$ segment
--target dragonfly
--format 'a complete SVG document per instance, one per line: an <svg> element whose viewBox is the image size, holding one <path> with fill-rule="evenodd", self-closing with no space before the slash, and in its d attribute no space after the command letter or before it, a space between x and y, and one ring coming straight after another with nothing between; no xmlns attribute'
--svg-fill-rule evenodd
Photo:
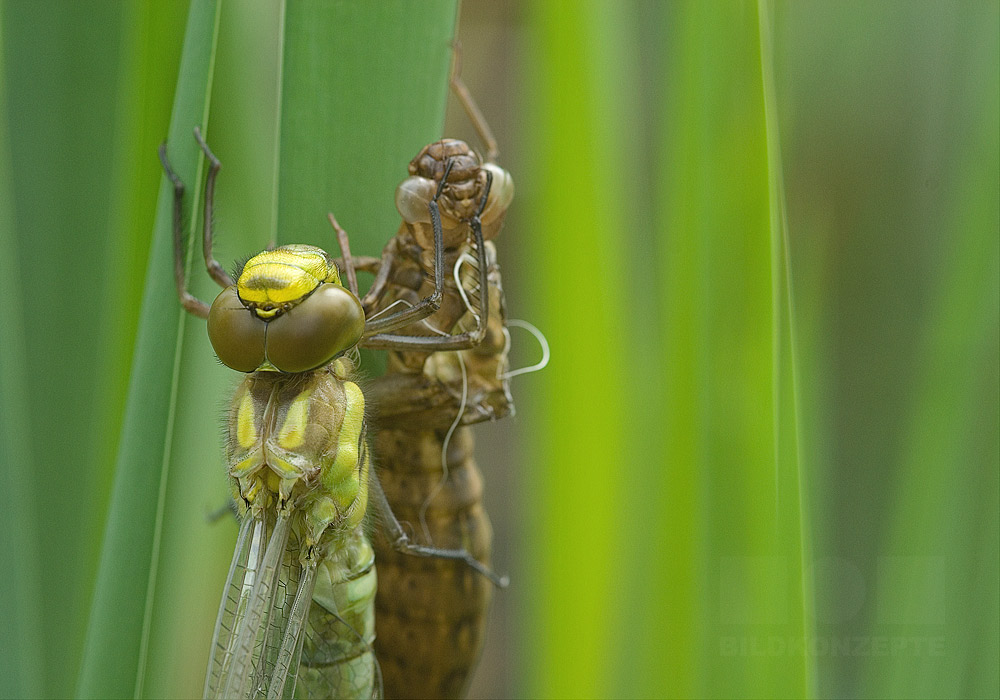
<svg viewBox="0 0 1000 700"><path fill-rule="evenodd" d="M437 192L428 202L434 258L432 291L414 305L369 320L359 297L346 232L337 231L348 282L345 287L335 260L319 247L297 244L274 247L249 258L231 277L213 257L213 194L220 163L196 127L194 135L210 165L205 183L202 249L207 272L223 289L210 305L188 292L184 271L182 214L185 186L168 161L165 142L159 156L173 188L174 272L178 297L185 311L207 320L208 336L221 363L246 375L231 399L226 420L227 472L241 524L214 631L203 695L215 698L381 698L381 673L374 654L376 573L374 552L365 524L373 515L394 552L459 561L500 587L507 583L463 549L426 546L412 542L395 516L375 472L367 439L366 397L354 380L353 350L367 342L399 350L433 347L423 338L398 333L432 313L443 293L443 232Z"/></svg>
<svg viewBox="0 0 1000 700"><path fill-rule="evenodd" d="M463 141L446 138L425 146L409 164L409 176L397 187L396 204L402 219L398 232L385 247L376 279L364 300L365 308L374 313L417 303L428 291L434 228L427 205L437 195L443 232L445 268L454 272L446 282L440 309L426 318L415 331L435 340L436 349L394 349L376 341L369 346L390 349L387 374L373 382L371 392L379 404L375 448L387 497L400 518L412 526L415 539L427 545L467 549L478 560L489 564L492 541L491 523L482 505L482 477L474 457L474 439L468 425L511 415L514 409L508 383L506 311L500 270L493 241L500 231L515 190L510 174L495 163L498 151L495 138L461 80L453 75L452 86L488 148L485 161ZM383 668L387 697L461 697L481 651L492 588L480 578L446 560L414 562L376 540L381 572L376 607L379 623L376 651Z"/></svg>

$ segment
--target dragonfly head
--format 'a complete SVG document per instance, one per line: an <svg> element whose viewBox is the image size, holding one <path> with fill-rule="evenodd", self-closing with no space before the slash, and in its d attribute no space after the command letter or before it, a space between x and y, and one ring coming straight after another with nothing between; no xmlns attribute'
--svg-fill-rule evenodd
<svg viewBox="0 0 1000 700"><path fill-rule="evenodd" d="M480 209L484 236L488 241L498 234L506 211L513 197L513 181L507 172L493 163L483 164L479 156L463 141L455 139L443 139L424 147L409 164L410 176L397 187L396 196L397 210L410 227L417 242L424 250L432 250L433 240L428 204L435 194L450 160L452 165L438 203L441 214L445 249L454 248L470 241L467 223ZM493 176L485 208L482 201L487 192L488 171Z"/></svg>
<svg viewBox="0 0 1000 700"><path fill-rule="evenodd" d="M425 146L409 164L409 172L411 176L424 179L433 182L429 192L432 197L450 162L451 166L439 203L442 213L458 221L466 220L476 212L486 176L481 173L481 159L464 141L446 138Z"/></svg>
<svg viewBox="0 0 1000 700"><path fill-rule="evenodd" d="M292 373L307 371L324 365L356 344L362 336L365 319L361 304L356 296L342 286L336 265L326 252L317 247L305 245L287 245L255 255L245 264L236 284L223 290L212 304L208 321L209 336L218 357L226 365L239 371L273 370Z"/></svg>
<svg viewBox="0 0 1000 700"><path fill-rule="evenodd" d="M474 197L482 159L462 140L446 138L425 146L410 163L408 169L410 174L439 182L443 176L449 159L452 163L444 193L450 193L457 199L462 200Z"/></svg>

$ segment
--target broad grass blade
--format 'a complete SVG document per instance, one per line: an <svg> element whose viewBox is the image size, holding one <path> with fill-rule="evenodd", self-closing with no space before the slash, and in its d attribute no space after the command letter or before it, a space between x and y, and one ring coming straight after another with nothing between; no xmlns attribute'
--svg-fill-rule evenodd
<svg viewBox="0 0 1000 700"><path fill-rule="evenodd" d="M129 697L141 695L146 668L151 606L155 594L161 530L170 455L183 310L176 304L171 259L171 189L164 177L161 186L121 444L118 454L111 500L77 694L83 697ZM214 0L194 0L190 7L188 24L168 138L172 163L189 187L184 220L194 222L200 179L200 155L190 136L192 127L206 122L218 20L218 3Z"/></svg>

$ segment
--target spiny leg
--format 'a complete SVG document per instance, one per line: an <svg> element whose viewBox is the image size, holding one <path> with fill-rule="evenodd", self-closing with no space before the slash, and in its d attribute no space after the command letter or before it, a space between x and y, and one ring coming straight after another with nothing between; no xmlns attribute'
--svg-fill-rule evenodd
<svg viewBox="0 0 1000 700"><path fill-rule="evenodd" d="M339 224L333 213L328 213L328 218L335 231L341 253L341 257L335 260L339 268L344 270L350 290L360 299L356 271L361 270L375 275L375 281L362 303L366 316L370 315L373 311L374 300L365 301L375 294L380 294L387 283L392 268L393 256L387 253L381 258L376 258L369 256L353 256L350 251L348 234Z"/></svg>
<svg viewBox="0 0 1000 700"><path fill-rule="evenodd" d="M208 159L210 165L205 184L203 240L203 251L206 267L209 274L218 284L224 288L231 286L234 282L219 263L214 259L212 251L213 241L213 232L212 228L214 199L214 186L216 177L221 167L221 163L208 146L201 133L200 128L196 126L194 130L195 139Z"/></svg>
<svg viewBox="0 0 1000 700"><path fill-rule="evenodd" d="M196 316L207 319L209 312L209 305L194 296L187 290L185 277L184 262L182 209L185 186L170 164L166 152L166 142L162 142L158 152L160 160L166 174L173 186L173 204L172 217L175 285L178 297L185 310Z"/></svg>
<svg viewBox="0 0 1000 700"><path fill-rule="evenodd" d="M477 560L466 549L447 549L422 545L411 542L392 509L373 469L369 481L369 505L378 513L381 526L392 548L399 552L415 556L439 558L461 561L489 580L497 587L504 588L509 585L509 577L499 575Z"/></svg>

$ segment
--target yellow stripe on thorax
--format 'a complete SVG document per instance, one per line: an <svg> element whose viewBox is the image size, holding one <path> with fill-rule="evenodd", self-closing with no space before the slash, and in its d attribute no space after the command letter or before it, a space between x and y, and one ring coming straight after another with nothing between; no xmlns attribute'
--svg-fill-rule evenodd
<svg viewBox="0 0 1000 700"><path fill-rule="evenodd" d="M324 488L342 508L349 506L357 496L360 484L357 471L361 433L364 423L364 410L365 404L363 395L357 384L348 381L343 383L345 404L344 416L337 439L337 448L335 460L325 469L321 477Z"/></svg>
<svg viewBox="0 0 1000 700"><path fill-rule="evenodd" d="M367 511L370 462L370 454L368 450L364 450L364 461L360 470L360 476L359 491L354 505L354 509L349 516L349 523L352 527L356 526L362 522Z"/></svg>
<svg viewBox="0 0 1000 700"><path fill-rule="evenodd" d="M258 442L259 438L256 428L255 421L256 416L253 398L250 391L246 391L243 396L237 412L237 440L240 446L244 449L250 449Z"/></svg>
<svg viewBox="0 0 1000 700"><path fill-rule="evenodd" d="M308 426L309 412L309 402L313 393L311 389L306 389L295 397L290 405L278 434L278 446L288 450L293 450L299 447L304 443Z"/></svg>

